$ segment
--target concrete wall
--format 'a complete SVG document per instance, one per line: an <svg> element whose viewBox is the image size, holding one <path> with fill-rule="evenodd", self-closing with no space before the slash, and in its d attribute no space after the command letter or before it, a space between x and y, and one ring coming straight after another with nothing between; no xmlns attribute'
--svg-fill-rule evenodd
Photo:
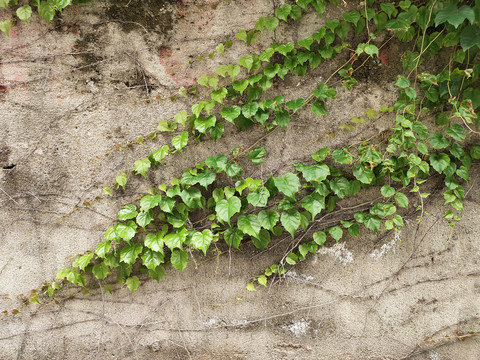
<svg viewBox="0 0 480 360"><path fill-rule="evenodd" d="M160 283L145 278L135 295L113 283L111 295L100 288L86 295L73 286L62 291L60 304L22 306L22 298L44 281L53 281L57 272L72 261L73 256L97 245L122 205L132 201L151 187L179 175L187 168L215 153L228 153L237 146L249 147L266 132L256 126L241 134L227 122L224 137L215 144L210 140L188 146L183 155L174 155L144 179L130 176L126 191L116 191L113 197L99 196L102 186L111 184L118 173L132 168L133 161L170 141L172 134L161 135L155 140L118 151L118 146L155 130L159 120L167 119L206 96L206 92L173 101L169 99L181 86L190 87L202 73L213 74L217 64L233 62L251 50L260 51L270 42L297 41L325 22L314 14L305 15L299 24L281 25L273 34L266 31L250 49L238 41L224 55L209 59L208 54L227 37L233 38L239 28L251 29L259 16L271 16L279 2L242 0L234 1L99 1L69 8L50 26L33 17L29 25L21 24L12 30L12 37L0 39L0 312L0 359L459 359L480 359L480 339L474 333L480 332L479 167L473 166L462 220L452 230L443 219L443 196L434 187L421 220L418 213L405 214L406 228L400 235L363 232L361 236L330 244L267 288L248 293L244 285L280 259L293 243L287 238L261 253L248 243L231 252L222 243L205 258L196 253L183 274L168 268L166 279ZM337 147L366 139L387 129L393 120L388 114L349 131L338 129L338 125L396 100L391 81L399 70L402 46L392 41L388 63L370 61L357 76L359 83L352 93L339 87L338 100L329 104L330 115L316 119L307 108L297 113L286 131L280 130L258 143L268 150L267 162L255 168L243 160L246 176L263 177L292 170L293 162L308 160L310 154L324 146ZM347 58L345 53L336 61L325 63L305 77L290 76L273 87L288 100L307 95ZM324 219L326 225L350 214L338 207L334 214ZM325 19L338 17L344 9L329 6ZM357 202L343 203L345 209L377 196L369 193Z"/></svg>

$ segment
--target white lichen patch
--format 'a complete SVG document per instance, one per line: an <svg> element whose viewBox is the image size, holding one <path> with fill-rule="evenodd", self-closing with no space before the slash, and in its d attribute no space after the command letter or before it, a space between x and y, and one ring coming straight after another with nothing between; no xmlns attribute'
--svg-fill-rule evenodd
<svg viewBox="0 0 480 360"><path fill-rule="evenodd" d="M322 255L330 255L335 257L341 264L346 265L353 262L354 261L354 257L352 252L346 248L345 243L336 243L336 244L329 248L320 248L317 252L317 254Z"/></svg>
<svg viewBox="0 0 480 360"><path fill-rule="evenodd" d="M376 261L377 261L385 255L391 251L395 252L397 245L400 240L400 232L394 232L394 236L392 240L387 243L384 244L378 249L373 250L370 254L371 257Z"/></svg>
<svg viewBox="0 0 480 360"><path fill-rule="evenodd" d="M299 337L306 334L307 331L309 327L310 321L307 322L303 317L300 321L296 321L292 322L292 324L287 327L288 329L294 336Z"/></svg>

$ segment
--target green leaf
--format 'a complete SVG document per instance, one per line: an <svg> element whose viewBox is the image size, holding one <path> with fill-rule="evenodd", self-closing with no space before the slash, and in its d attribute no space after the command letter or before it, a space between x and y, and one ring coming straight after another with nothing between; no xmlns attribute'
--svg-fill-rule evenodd
<svg viewBox="0 0 480 360"><path fill-rule="evenodd" d="M401 75L397 75L397 80L396 80L394 85L397 87L404 89L410 86L410 82L405 76Z"/></svg>
<svg viewBox="0 0 480 360"><path fill-rule="evenodd" d="M285 129L290 121L290 114L287 112L289 111L281 110L277 110L275 113L276 117L275 120L278 125Z"/></svg>
<svg viewBox="0 0 480 360"><path fill-rule="evenodd" d="M349 232L351 236L355 237L359 235L359 225L357 223L353 223L348 229L348 233Z"/></svg>
<svg viewBox="0 0 480 360"><path fill-rule="evenodd" d="M166 157L169 153L169 146L167 145L163 145L163 146L152 153L152 156L155 161L159 162Z"/></svg>
<svg viewBox="0 0 480 360"><path fill-rule="evenodd" d="M107 254L111 247L111 240L107 240L102 242L95 248L95 253L98 257L103 258L105 258L106 254Z"/></svg>
<svg viewBox="0 0 480 360"><path fill-rule="evenodd" d="M437 172L442 173L450 164L450 158L447 154L443 153L438 153L440 154L432 154L430 157L430 164Z"/></svg>
<svg viewBox="0 0 480 360"><path fill-rule="evenodd" d="M259 237L259 233L261 226L256 215L252 214L248 215L249 216L242 215L238 218L237 223L238 228L245 233L251 236L252 237Z"/></svg>
<svg viewBox="0 0 480 360"><path fill-rule="evenodd" d="M134 163L134 167L133 171L137 174L139 174L145 177L145 172L151 167L151 163L147 156L144 158L140 160L136 160Z"/></svg>
<svg viewBox="0 0 480 360"><path fill-rule="evenodd" d="M163 253L153 251L150 249L146 249L141 257L143 264L147 269L151 270L155 270L160 264L164 262L164 257Z"/></svg>
<svg viewBox="0 0 480 360"><path fill-rule="evenodd" d="M155 207L160 203L162 196L158 194L156 195L146 195L141 198L140 203L141 211L147 211Z"/></svg>
<svg viewBox="0 0 480 360"><path fill-rule="evenodd" d="M311 156L315 161L320 162L324 161L326 157L327 157L331 150L330 148L326 147L320 149L311 155Z"/></svg>
<svg viewBox="0 0 480 360"><path fill-rule="evenodd" d="M139 213L138 214L136 217L136 221L138 225L140 225L143 229L154 220L152 209L147 211L143 211Z"/></svg>
<svg viewBox="0 0 480 360"><path fill-rule="evenodd" d="M143 248L142 244L138 243L132 244L127 243L123 248L120 253L120 261L127 264L131 264L135 263L136 259L141 252L142 252Z"/></svg>
<svg viewBox="0 0 480 360"><path fill-rule="evenodd" d="M394 195L395 193L395 189L392 187L388 185L384 185L381 189L381 192L382 196L386 197L390 197Z"/></svg>
<svg viewBox="0 0 480 360"><path fill-rule="evenodd" d="M470 150L470 154L471 158L476 160L480 159L480 145L472 145L471 149Z"/></svg>
<svg viewBox="0 0 480 360"><path fill-rule="evenodd" d="M235 35L236 38L246 43L247 41L247 34L245 30L244 29L240 29Z"/></svg>
<svg viewBox="0 0 480 360"><path fill-rule="evenodd" d="M250 55L248 55L244 57L239 59L238 62L239 64L247 69L247 73L248 71L249 73L252 68L254 61L252 56ZM235 86L234 87L235 89Z"/></svg>
<svg viewBox="0 0 480 360"><path fill-rule="evenodd" d="M324 209L325 209L325 197L316 192L315 192L311 194L306 196L301 200L301 204L303 208L304 208L311 213L313 219L318 214Z"/></svg>
<svg viewBox="0 0 480 360"><path fill-rule="evenodd" d="M347 147L342 148L344 149L335 149L332 153L333 158L338 162L344 164L350 164L352 163L354 158L353 154L351 154Z"/></svg>
<svg viewBox="0 0 480 360"><path fill-rule="evenodd" d="M194 122L194 128L201 133L204 134L206 133L206 130L216 125L216 117L212 115L207 118L201 117L196 118Z"/></svg>
<svg viewBox="0 0 480 360"><path fill-rule="evenodd" d="M298 109L302 107L305 102L306 101L302 98L299 98L294 100L288 101L285 105L288 107L286 108L292 109L293 113L295 113Z"/></svg>
<svg viewBox="0 0 480 360"><path fill-rule="evenodd" d="M189 208L194 209L201 207L202 207L202 195L200 190L194 187L189 187L191 188L185 189L180 193L180 196L182 200Z"/></svg>
<svg viewBox="0 0 480 360"><path fill-rule="evenodd" d="M27 5L25 5L20 7L16 10L16 14L19 19L28 23L29 18L31 17L32 11L31 7Z"/></svg>
<svg viewBox="0 0 480 360"><path fill-rule="evenodd" d="M412 130L416 132L421 140L425 140L427 138L428 132L428 128L420 122L417 121L413 123Z"/></svg>
<svg viewBox="0 0 480 360"><path fill-rule="evenodd" d="M367 228L376 232L378 232L380 228L381 224L381 220L378 216L374 215L368 215L366 216L365 217L364 224Z"/></svg>
<svg viewBox="0 0 480 360"><path fill-rule="evenodd" d="M48 23L53 19L55 14L55 10L51 1L39 1L37 7L38 12L41 17Z"/></svg>
<svg viewBox="0 0 480 360"><path fill-rule="evenodd" d="M227 163L228 160L226 156L222 154L219 154L215 157L208 157L205 162L207 166L211 168L217 172L220 172L225 170Z"/></svg>
<svg viewBox="0 0 480 360"><path fill-rule="evenodd" d="M246 289L249 291L256 291L256 289L253 283L250 283L246 285Z"/></svg>
<svg viewBox="0 0 480 360"><path fill-rule="evenodd" d="M149 275L152 279L157 281L158 282L162 280L165 276L165 269L162 265L158 265L157 268L149 270Z"/></svg>
<svg viewBox="0 0 480 360"><path fill-rule="evenodd" d="M440 133L434 133L429 137L429 141L433 148L436 149L441 149L445 148L449 145L450 141Z"/></svg>
<svg viewBox="0 0 480 360"><path fill-rule="evenodd" d="M175 122L167 120L161 120L158 125L158 128L157 126L158 131L172 132L173 131L177 128L177 124Z"/></svg>
<svg viewBox="0 0 480 360"><path fill-rule="evenodd" d="M125 188L127 181L127 177L125 173L120 173L122 174L117 175L116 179L116 183L124 189L126 189Z"/></svg>
<svg viewBox="0 0 480 360"><path fill-rule="evenodd" d="M172 140L172 144L176 150L182 152L182 150L188 143L188 133L187 131L183 131L181 135L175 136Z"/></svg>
<svg viewBox="0 0 480 360"><path fill-rule="evenodd" d="M76 257L75 261L73 262L72 266L77 267L81 270L84 271L86 267L87 266L88 266L94 255L93 253L88 253L90 254L85 254L81 256Z"/></svg>
<svg viewBox="0 0 480 360"><path fill-rule="evenodd" d="M241 92L239 93L243 94L243 91L248 87L249 83L247 79L243 79L243 80L234 81L232 85L235 90Z"/></svg>
<svg viewBox="0 0 480 360"><path fill-rule="evenodd" d="M350 194L351 187L350 186L350 182L344 177L338 177L336 178L335 178L329 182L330 187L335 194L341 199ZM330 200L333 197L329 197Z"/></svg>
<svg viewBox="0 0 480 360"><path fill-rule="evenodd" d="M224 87L223 87L219 89L211 92L211 99L221 104L223 104L223 100L226 96L228 92L226 88Z"/></svg>
<svg viewBox="0 0 480 360"><path fill-rule="evenodd" d="M313 234L313 239L317 245L318 244L319 246L323 246L327 239L326 235L324 231L318 231Z"/></svg>
<svg viewBox="0 0 480 360"><path fill-rule="evenodd" d="M475 20L475 14L472 8L465 5L459 8L458 8L453 4L447 4L444 9L438 12L435 18L435 25L436 27L440 24L447 22L454 26L456 29L461 24L467 19L473 24Z"/></svg>
<svg viewBox="0 0 480 360"><path fill-rule="evenodd" d="M287 173L282 177L278 177L274 179L275 186L283 193L288 197L293 198L295 197L295 194L298 190L300 186L300 182L298 176L292 173Z"/></svg>
<svg viewBox="0 0 480 360"><path fill-rule="evenodd" d="M357 11L350 11L352 12L344 13L342 15L343 19L346 21L351 23L356 27L359 20L360 20L361 16L359 12Z"/></svg>
<svg viewBox="0 0 480 360"><path fill-rule="evenodd" d="M389 18L396 15L398 12L396 9L394 4L392 3L381 3L380 6L383 11L387 14Z"/></svg>
<svg viewBox="0 0 480 360"><path fill-rule="evenodd" d="M328 166L324 164L307 165L296 163L298 164L294 164L296 170L301 172L304 179L308 182L320 182L326 179L329 174L330 176L330 170Z"/></svg>
<svg viewBox="0 0 480 360"><path fill-rule="evenodd" d="M286 258L286 262L290 265L294 265L298 263L299 259L297 255L293 253L289 253Z"/></svg>
<svg viewBox="0 0 480 360"><path fill-rule="evenodd" d="M140 283L138 277L136 276L132 276L134 277L129 277L126 281L126 285L129 290L133 293L134 292L138 289Z"/></svg>
<svg viewBox="0 0 480 360"><path fill-rule="evenodd" d="M240 72L240 66L231 64L230 63L227 67L227 72L231 78L232 83L236 77Z"/></svg>
<svg viewBox="0 0 480 360"><path fill-rule="evenodd" d="M164 238L165 245L172 251L177 248L182 250L182 246L186 239L186 230L183 226L182 228L174 232L167 234Z"/></svg>
<svg viewBox="0 0 480 360"><path fill-rule="evenodd" d="M336 99L337 93L335 89L331 88L330 88L325 84L320 84L316 87L318 88L312 92L315 97L324 99L329 98Z"/></svg>
<svg viewBox="0 0 480 360"><path fill-rule="evenodd" d="M265 207L268 201L270 194L267 188L263 187L259 187L261 188L258 188L254 191L249 193L247 197L247 199L248 203L256 207Z"/></svg>
<svg viewBox="0 0 480 360"><path fill-rule="evenodd" d="M208 249L213 239L213 235L211 231L212 230L206 229L202 231L204 232L195 231L192 236L191 239L191 245L196 249L202 250L205 256L206 256L206 252Z"/></svg>
<svg viewBox="0 0 480 360"><path fill-rule="evenodd" d="M216 46L216 51L221 54L223 55L225 50L225 48L223 44L221 43Z"/></svg>
<svg viewBox="0 0 480 360"><path fill-rule="evenodd" d="M230 224L230 220L233 215L240 212L241 206L241 202L239 198L235 196L232 196L227 200L224 199L217 202L215 209L216 214L218 219L227 223Z"/></svg>
<svg viewBox="0 0 480 360"><path fill-rule="evenodd" d="M457 124L452 124L450 127L445 130L445 133L450 136L455 140L458 141L462 141L466 138L466 134L464 129L461 125Z"/></svg>
<svg viewBox="0 0 480 360"><path fill-rule="evenodd" d="M102 189L102 194L108 195L111 196L113 195L109 186L104 186Z"/></svg>
<svg viewBox="0 0 480 360"><path fill-rule="evenodd" d="M227 107L222 109L221 112L222 117L233 124L235 119L239 116L241 112L241 108L237 106L233 106L231 107Z"/></svg>
<svg viewBox="0 0 480 360"><path fill-rule="evenodd" d="M289 232L293 238L296 230L297 230L300 225L301 220L301 216L297 209L291 209L290 210L282 212L281 217L280 219L281 223L287 232Z"/></svg>
<svg viewBox="0 0 480 360"><path fill-rule="evenodd" d="M243 169L234 161L229 161L226 166L226 168L225 170L228 176L233 177L231 178L236 179L240 177L242 173Z"/></svg>
<svg viewBox="0 0 480 360"><path fill-rule="evenodd" d="M92 272L95 277L96 278L102 280L106 278L110 271L108 266L103 262L100 263L95 265L94 265L92 269Z"/></svg>
<svg viewBox="0 0 480 360"><path fill-rule="evenodd" d="M145 246L150 249L156 252L164 253L164 241L163 236L167 233L166 232L160 231L156 233L150 233L145 237L144 242ZM168 231L168 225L164 225L166 226L166 230Z"/></svg>
<svg viewBox="0 0 480 360"><path fill-rule="evenodd" d="M280 19L286 22L287 22L288 15L291 13L292 7L290 4L284 4L283 6L275 9L275 16Z"/></svg>
<svg viewBox="0 0 480 360"><path fill-rule="evenodd" d="M276 211L272 210L263 210L258 213L258 214L257 218L261 226L265 229L272 231L274 227L277 223L279 219L279 215Z"/></svg>
<svg viewBox="0 0 480 360"><path fill-rule="evenodd" d="M128 242L129 241L134 237L137 231L137 226L135 222L131 220L126 223L122 223L118 224L115 225L115 234L122 239Z"/></svg>
<svg viewBox="0 0 480 360"><path fill-rule="evenodd" d="M373 171L368 163L356 163L354 166L353 171L353 175L354 175L356 179L365 184L371 184L372 182L375 178Z"/></svg>
<svg viewBox="0 0 480 360"><path fill-rule="evenodd" d="M328 232L332 238L336 240L337 243L343 236L343 231L341 227L339 226L335 226L328 229Z"/></svg>
<svg viewBox="0 0 480 360"><path fill-rule="evenodd" d="M265 28L266 26L268 30L269 29L272 33L279 24L279 20L277 18L273 17L266 17L265 20Z"/></svg>
<svg viewBox="0 0 480 360"><path fill-rule="evenodd" d="M119 211L117 216L119 220L127 220L132 219L136 217L138 213L136 205L130 204L128 205L126 205Z"/></svg>
<svg viewBox="0 0 480 360"><path fill-rule="evenodd" d="M249 118L254 115L255 115L259 107L258 103L256 102L252 102L245 104L242 108L242 113L245 117Z"/></svg>
<svg viewBox="0 0 480 360"><path fill-rule="evenodd" d="M312 103L310 107L312 112L317 115L320 116L328 114L328 111L326 110L324 101L316 100L316 101Z"/></svg>
<svg viewBox="0 0 480 360"><path fill-rule="evenodd" d="M232 246L237 249L238 249L239 246L243 238L244 234L242 231L236 228L230 228L225 231L224 235L224 239L226 243L230 246Z"/></svg>
<svg viewBox="0 0 480 360"><path fill-rule="evenodd" d="M265 161L265 157L267 153L264 147L258 147L249 152L248 157L249 160L255 165L257 165L262 163Z"/></svg>
<svg viewBox="0 0 480 360"><path fill-rule="evenodd" d="M399 206L403 208L408 208L408 202L409 204L408 198L406 195L400 192L397 192L394 197L395 200L398 205Z"/></svg>
<svg viewBox="0 0 480 360"><path fill-rule="evenodd" d="M267 230L263 229L261 229L258 237L252 237L252 241L255 247L259 249L260 250L264 250L268 245L270 241L270 234Z"/></svg>
<svg viewBox="0 0 480 360"><path fill-rule="evenodd" d="M216 123L215 126L209 128L209 132L210 136L214 141L216 144L216 142L224 133L224 125L221 123Z"/></svg>
<svg viewBox="0 0 480 360"><path fill-rule="evenodd" d="M463 50L465 51L475 46L479 47L480 49L480 27L476 26L468 25L470 26L465 27L461 34L460 39L460 44Z"/></svg>

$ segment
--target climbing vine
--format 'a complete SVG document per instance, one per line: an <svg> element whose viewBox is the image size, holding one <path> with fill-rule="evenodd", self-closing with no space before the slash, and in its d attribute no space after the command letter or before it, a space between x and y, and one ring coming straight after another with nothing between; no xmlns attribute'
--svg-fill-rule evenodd
<svg viewBox="0 0 480 360"><path fill-rule="evenodd" d="M410 45L401 57L403 73L397 75L394 85L398 94L395 103L368 110L364 116L374 119L385 116L393 120L386 137L376 137L336 149L322 147L312 154L309 161L295 163L285 174L263 178L242 177L243 171L238 159L244 155L255 165L263 163L269 151L263 147L234 148L230 154L215 154L183 172L182 176L160 185L118 211L118 221L105 231L104 238L95 249L87 251L58 273L56 282L46 283L30 296L30 302L40 302L43 293L51 297L64 281L86 288L92 286L91 278L103 281L113 275L133 292L140 286L139 274L146 273L157 282L164 278L168 265L182 272L188 264L191 250L199 250L205 255L216 242L223 241L235 250L248 240L261 251L282 236L294 238L292 249L246 286L253 291L259 285L267 286L269 279L282 274L329 242L338 241L347 235L356 237L364 227L368 231L399 231L405 225L403 215L411 207L412 197L418 197L420 205L415 210L424 215L423 201L430 196L429 183L441 179L446 209L443 217L452 227L460 218L471 166L480 156L477 110L480 105L480 67L478 53L480 49L480 2L433 0L419 3L407 0L387 3L368 0L356 10L343 13L341 18L330 20L297 42L272 43L259 54L246 54L235 63L219 65L215 74L204 74L197 79L198 85L210 90L209 97L178 113L171 119L161 120L155 132L172 132L171 140L143 158L135 161L130 175L127 170L116 176L114 185L102 187L105 195L127 186L128 176L143 176L169 156L180 156L185 148L195 141L216 141L223 136L225 121L234 124L240 132L254 126L264 126L268 136L287 128L299 109L308 106L313 116L325 116L340 86L352 91L356 84L355 74L366 62L376 58L385 63L383 48L392 38ZM324 0L298 0L276 9L274 16L259 18L253 29L240 29L234 37L250 46L266 31L273 31L281 22L298 21L306 12L313 11L321 17L329 4ZM331 61L341 53L348 60L314 89L308 97L286 101L283 95L270 95L271 88L293 74L304 76L324 62ZM48 22L71 1L40 1L19 7L16 1L0 0L0 7L17 7L16 17L27 22L33 5ZM358 198L368 187L377 190L377 199L362 206L327 226L320 221L326 214L334 213L338 202L346 198ZM445 59L442 71L434 72L427 66L431 58L440 56ZM363 117L352 117L349 123L340 125L340 129L349 130L366 122ZM233 43L229 40L217 45L213 53L221 54ZM220 174L231 182L226 186L219 186L216 180ZM10 21L5 19L0 28L8 35ZM383 34L387 35L382 43L375 41ZM331 0L332 5L339 5L338 1Z"/></svg>

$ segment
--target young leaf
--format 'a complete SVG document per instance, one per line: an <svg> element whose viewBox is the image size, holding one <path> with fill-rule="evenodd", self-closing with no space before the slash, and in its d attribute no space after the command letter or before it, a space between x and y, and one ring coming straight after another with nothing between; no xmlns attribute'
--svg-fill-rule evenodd
<svg viewBox="0 0 480 360"><path fill-rule="evenodd" d="M27 5L25 5L20 7L19 7L16 12L17 16L19 19L28 23L29 18L31 17L32 11L31 7Z"/></svg>
<svg viewBox="0 0 480 360"><path fill-rule="evenodd" d="M332 238L336 240L337 243L343 236L343 231L341 227L339 226L335 226L328 229L328 232Z"/></svg>
<svg viewBox="0 0 480 360"><path fill-rule="evenodd" d="M151 163L147 156L144 158L140 160L136 160L134 163L134 167L133 171L137 174L139 174L145 177L145 172L151 167Z"/></svg>
<svg viewBox="0 0 480 360"><path fill-rule="evenodd" d="M257 110L258 110L259 106L257 102L249 102L242 107L242 113L245 117L249 118L256 114Z"/></svg>
<svg viewBox="0 0 480 360"><path fill-rule="evenodd" d="M188 133L187 131L183 131L181 135L175 136L172 140L172 144L175 148L177 150L181 152L182 152L182 149L187 145L188 141Z"/></svg>
<svg viewBox="0 0 480 360"><path fill-rule="evenodd" d="M242 111L240 107L236 106L231 106L233 107L227 107L222 109L221 112L222 117L233 124L235 119L240 115L241 111Z"/></svg>
<svg viewBox="0 0 480 360"><path fill-rule="evenodd" d="M312 219L324 209L325 209L325 197L316 192L315 192L310 195L305 196L301 201L301 204L303 208L304 208L311 213L312 217Z"/></svg>
<svg viewBox="0 0 480 360"><path fill-rule="evenodd" d="M120 173L122 174L117 175L116 180L117 185L122 187L124 190L127 182L127 177L125 173Z"/></svg>
<svg viewBox="0 0 480 360"><path fill-rule="evenodd" d="M81 256L78 256L73 263L72 266L77 267L81 270L84 271L86 267L87 266L88 266L94 255L93 253L88 253L90 254L85 254Z"/></svg>
<svg viewBox="0 0 480 360"><path fill-rule="evenodd" d="M153 159L158 162L159 162L169 154L169 146L167 145L163 145L163 146L154 152L152 154Z"/></svg>
<svg viewBox="0 0 480 360"><path fill-rule="evenodd" d="M131 204L127 205L126 205L119 211L117 216L119 220L127 220L132 219L136 217L138 213L137 208L135 205Z"/></svg>
<svg viewBox="0 0 480 360"><path fill-rule="evenodd" d="M243 238L244 234L242 231L236 228L230 228L225 231L224 235L224 239L226 243L230 246L232 246L237 249L238 249L239 246Z"/></svg>
<svg viewBox="0 0 480 360"><path fill-rule="evenodd" d="M266 26L268 30L269 29L272 33L279 24L279 20L275 17L266 17L265 20L265 28Z"/></svg>
<svg viewBox="0 0 480 360"><path fill-rule="evenodd" d="M139 213L138 214L136 217L136 223L142 227L143 229L154 220L152 210L147 210L149 211L143 211Z"/></svg>
<svg viewBox="0 0 480 360"><path fill-rule="evenodd" d="M286 22L287 22L288 15L289 15L292 9L292 6L289 4L284 4L283 6L275 9L275 16L280 19Z"/></svg>
<svg viewBox="0 0 480 360"><path fill-rule="evenodd" d="M158 125L158 128L157 126L158 131L172 132L173 131L177 128L177 124L175 122L167 120L161 120Z"/></svg>
<svg viewBox="0 0 480 360"><path fill-rule="evenodd" d="M165 245L172 251L175 249L182 249L182 246L186 239L186 230L183 226L180 230L177 230L166 235L164 239Z"/></svg>

